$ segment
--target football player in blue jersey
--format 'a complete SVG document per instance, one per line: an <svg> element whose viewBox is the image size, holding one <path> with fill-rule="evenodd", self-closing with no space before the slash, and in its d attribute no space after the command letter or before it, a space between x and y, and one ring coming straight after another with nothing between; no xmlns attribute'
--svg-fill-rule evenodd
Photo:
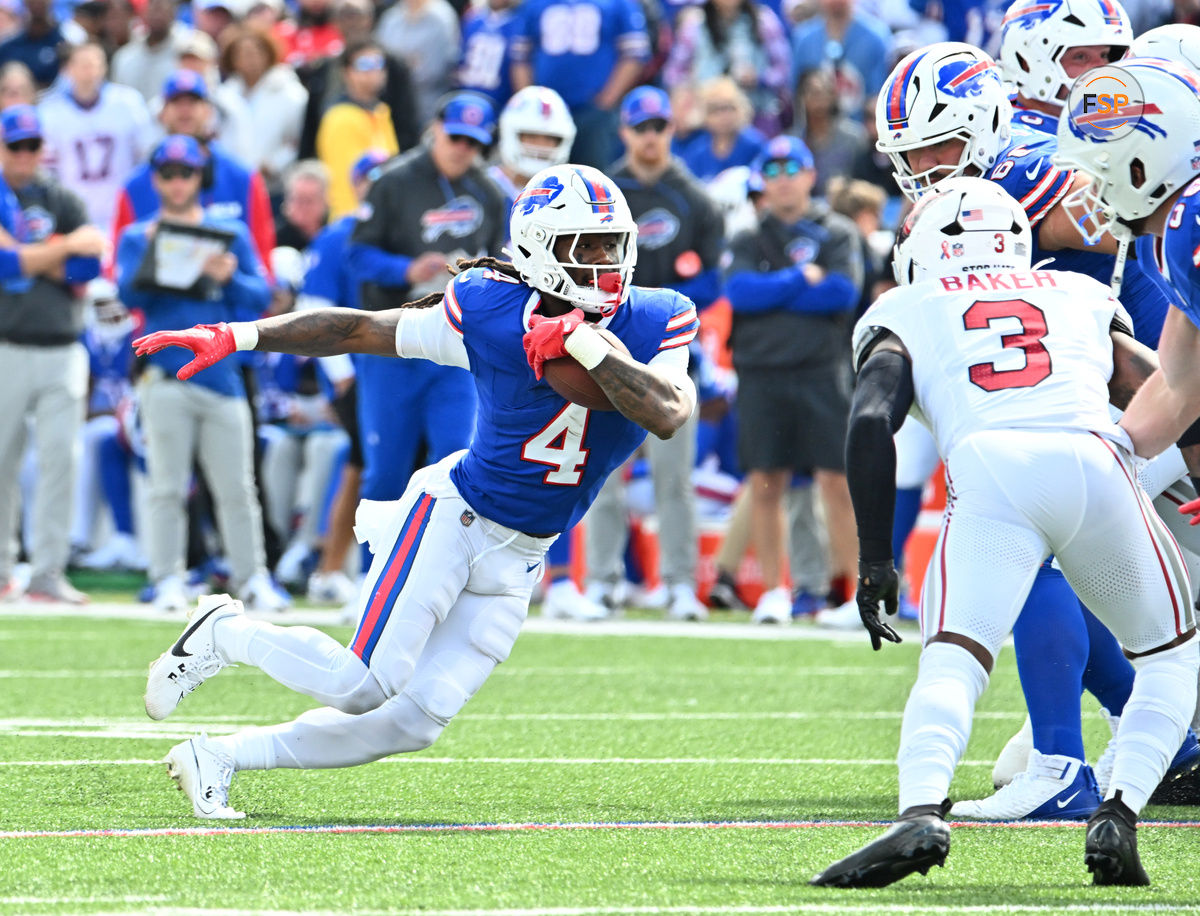
<svg viewBox="0 0 1200 916"><path fill-rule="evenodd" d="M1056 268L1079 271L1107 283L1112 280L1117 242L1107 233L1084 242L1063 200L1088 182L1086 177L1052 163L1056 139L1013 121L1012 109L994 60L973 46L946 42L913 52L898 64L886 82L877 102L878 149L890 156L901 191L914 200L936 182L955 175L978 175L999 183L1024 208L1033 229L1033 264L1051 256ZM1100 803L1110 775L1112 754L1107 752L1097 761L1096 774L1086 765L1079 710L1059 699L1089 689L1116 722L1128 698L1134 672L1113 636L1078 602L1061 573L1048 562L1041 569L1014 631L1018 667L1032 723L1032 746L1025 769L991 798L956 804L955 815L990 819L1087 817ZM1152 347L1156 342L1169 301L1145 274L1135 272L1131 263L1119 296L1133 320L1136 338ZM1200 747L1191 735L1169 774L1173 781L1200 766ZM953 249L942 254L952 260Z"/></svg>
<svg viewBox="0 0 1200 916"><path fill-rule="evenodd" d="M227 595L202 598L181 638L153 666L145 694L148 715L163 719L190 692L227 664L248 663L324 705L291 722L210 739L202 735L176 746L168 754L169 768L201 818L241 818L227 801L233 772L245 769L342 767L428 747L510 651L520 629L549 544L584 514L606 477L640 445L648 431L668 439L687 421L695 406L695 389L687 374L687 345L699 329L694 305L675 291L629 286L636 257L637 226L618 187L601 172L566 164L537 174L518 198L510 220L513 261L466 260L444 290L402 307L380 311L320 309L251 322L206 326L142 338L140 353L181 345L197 355L180 373L185 376L239 350L256 349L315 355L356 352L427 359L471 370L480 403L476 431L469 448L415 474L400 501L361 505L356 529L373 544L375 558L360 597L361 621L348 647L310 627L280 627L247 618ZM542 377L544 361L571 355L616 406L614 411L591 410L564 400ZM630 352L619 352L597 327L617 335Z"/></svg>
<svg viewBox="0 0 1200 916"><path fill-rule="evenodd" d="M1119 59L1126 54L1134 37L1128 15L1117 0L1058 0L1046 3L1035 0L1015 0L1004 15L998 59L1004 78L1017 89L1013 103L1014 123L1026 125L1040 132L1053 135L1070 86L1081 74Z"/></svg>
<svg viewBox="0 0 1200 916"><path fill-rule="evenodd" d="M1137 237L1137 256L1152 261L1158 268L1157 280L1175 296L1162 330L1159 351L1161 367L1137 393L1120 423L1131 433L1138 455L1155 455L1177 440L1181 446L1200 444L1200 375L1194 370L1200 357L1200 184L1200 80L1194 71L1175 61L1129 57L1114 66L1129 75L1134 97L1128 103L1135 112L1127 129L1112 129L1107 125L1090 125L1076 119L1082 112L1078 87L1071 90L1072 107L1059 126L1057 161L1090 174L1091 182L1069 202L1081 212L1077 225L1092 237L1101 232L1125 238ZM1200 506L1200 499L1179 509L1194 513Z"/></svg>

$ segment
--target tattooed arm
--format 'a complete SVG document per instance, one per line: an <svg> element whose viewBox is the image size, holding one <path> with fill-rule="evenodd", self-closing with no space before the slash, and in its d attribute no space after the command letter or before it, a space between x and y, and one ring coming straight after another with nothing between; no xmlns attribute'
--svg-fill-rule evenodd
<svg viewBox="0 0 1200 916"><path fill-rule="evenodd" d="M654 359L650 365L639 363L623 352L614 349L589 373L621 414L663 440L671 438L690 416L695 407L696 397L694 385L687 375L687 348L666 351Z"/></svg>
<svg viewBox="0 0 1200 916"><path fill-rule="evenodd" d="M396 328L403 310L368 311L342 308L323 308L291 313L258 320L254 323L258 331L258 342L254 349L310 356L326 356L348 353L396 356Z"/></svg>

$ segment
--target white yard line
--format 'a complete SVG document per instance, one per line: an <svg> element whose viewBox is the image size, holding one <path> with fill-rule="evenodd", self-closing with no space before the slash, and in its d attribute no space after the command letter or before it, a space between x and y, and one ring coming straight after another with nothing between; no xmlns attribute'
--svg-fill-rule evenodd
<svg viewBox="0 0 1200 916"><path fill-rule="evenodd" d="M838 643L865 644L867 638L863 630L841 631L821 629L807 623L784 627L713 621L703 623L660 620L629 620L621 618L594 622L582 622L546 619L536 615L528 618L523 627L525 632L578 636L623 636L679 638L732 639L778 641L814 640ZM162 613L147 605L114 603L95 603L79 608L15 603L0 606L0 621L4 618L128 619L160 623L184 624L184 615ZM251 613L251 616L277 623L328 626L340 625L340 610L295 610L275 613ZM916 630L903 634L915 642Z"/></svg>
<svg viewBox="0 0 1200 916"><path fill-rule="evenodd" d="M499 765L590 766L623 765L638 766L681 765L712 766L736 765L757 766L836 766L845 767L868 766L896 766L895 758L870 758L856 759L834 758L684 757L638 758L607 757L601 758L575 757L430 757L409 754L384 758L374 763L381 765L452 764L475 765L484 764ZM0 761L0 769L48 766L127 766L161 764L161 759L128 758L124 759L94 759ZM958 766L974 767L993 766L994 760L963 760Z"/></svg>

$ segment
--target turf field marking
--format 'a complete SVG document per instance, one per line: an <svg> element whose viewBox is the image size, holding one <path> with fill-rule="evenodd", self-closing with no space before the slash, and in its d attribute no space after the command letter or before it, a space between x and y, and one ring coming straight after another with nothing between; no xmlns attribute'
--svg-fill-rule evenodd
<svg viewBox="0 0 1200 916"><path fill-rule="evenodd" d="M896 766L895 758L863 759L814 758L593 758L523 757L431 757L402 754L375 761L376 765L401 764L406 765L425 764L446 765L450 764L539 765L564 766L591 765L689 765L712 766L737 765L770 766ZM0 769L51 766L132 766L164 763L161 759L85 759L63 760L0 761ZM958 767L993 767L994 760L960 760Z"/></svg>
<svg viewBox="0 0 1200 916"><path fill-rule="evenodd" d="M528 822L500 823L361 825L200 826L126 829L107 829L6 831L0 832L0 839L81 838L148 838L172 836L217 836L294 834L337 834L490 833L507 833L549 831L634 830L780 829L796 830L826 828L870 828L891 826L891 821L855 820L812 821L579 822L555 823ZM1017 829L1082 828L1080 821L1014 821L1002 822L950 821L950 826L958 828L1000 828ZM1141 821L1143 826L1192 829L1200 828L1200 822L1180 821Z"/></svg>
<svg viewBox="0 0 1200 916"><path fill-rule="evenodd" d="M618 620L580 622L531 616L525 622L522 631L575 636L612 636L722 639L742 639L756 641L789 641L818 640L833 643L866 645L866 634L861 630L837 631L804 624L786 627L765 627L747 622L712 621L705 623L658 620ZM115 603L95 603L79 608L60 608L43 605L15 603L5 605L3 613L6 618L32 618L77 621L81 619L129 619L182 626L185 618L167 615L147 605ZM343 627L340 610L291 609L283 612L250 612L248 616L280 624L300 624ZM915 628L907 634L915 637Z"/></svg>
<svg viewBox="0 0 1200 916"><path fill-rule="evenodd" d="M1114 904L1066 904L985 906L937 905L892 905L877 903L857 905L822 904L807 902L787 905L716 905L710 904L667 906L599 906L591 907L475 909L369 910L354 908L355 916L608 916L689 916L693 914L764 914L787 913L854 914L997 913L1098 913L1111 914L1116 911ZM301 911L256 909L250 910L170 907L171 916L301 916ZM1123 913L1146 912L1196 912L1195 906L1167 904L1131 904L1122 902L1118 910ZM304 910L302 916L345 916L345 910ZM116 916L99 912L93 916ZM165 911L150 909L151 914Z"/></svg>
<svg viewBox="0 0 1200 916"><path fill-rule="evenodd" d="M1117 911L1115 904L1067 904L983 906L937 905L893 905L878 903L856 905L822 904L805 901L788 905L719 905L709 904L666 906L613 906L542 908L381 910L354 909L355 916L609 916L690 916L694 914L765 914L785 913L854 914L997 913L1096 913L1111 914ZM345 916L345 910L274 910L259 908L248 910L224 908L184 908L172 906L169 910L147 909L148 914L169 913L173 916ZM1118 906L1121 913L1196 912L1196 906L1169 904L1131 904L1123 902ZM117 916L116 913L97 913L92 916Z"/></svg>

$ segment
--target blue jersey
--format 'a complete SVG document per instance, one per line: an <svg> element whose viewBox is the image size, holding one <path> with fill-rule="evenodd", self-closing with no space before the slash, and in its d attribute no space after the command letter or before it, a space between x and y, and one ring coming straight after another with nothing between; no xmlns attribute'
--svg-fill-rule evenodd
<svg viewBox="0 0 1200 916"><path fill-rule="evenodd" d="M336 306L351 308L359 308L359 284L348 268L346 253L357 219L351 214L323 228L313 240L305 253L306 262L301 294L321 298Z"/></svg>
<svg viewBox="0 0 1200 916"><path fill-rule="evenodd" d="M1056 136L1059 117L1038 111L1018 107L1014 101L1012 125L1024 128L1053 137Z"/></svg>
<svg viewBox="0 0 1200 916"><path fill-rule="evenodd" d="M606 83L619 59L630 57L645 61L650 55L644 15L637 0L526 0L518 9L519 24L511 46L513 61L530 63L533 71L533 83L555 89L572 110L589 105Z"/></svg>
<svg viewBox="0 0 1200 916"><path fill-rule="evenodd" d="M513 10L492 10L471 7L467 10L462 21L461 59L457 75L459 88L478 92L490 98L499 112L513 93L510 76L512 39L520 25L520 20Z"/></svg>
<svg viewBox="0 0 1200 916"><path fill-rule="evenodd" d="M559 533L571 527L585 514L606 478L638 448L647 431L616 411L593 411L567 402L544 380L536 380L522 346L527 316L539 301L538 294L527 286L489 270L476 268L458 275L450 284L442 307L452 330L462 335L479 398L475 436L465 456L450 473L462 497L480 514L510 528L532 534ZM628 348L634 359L645 364L661 351L686 346L696 335L699 325L694 304L673 290L634 287L628 299L605 324Z"/></svg>
<svg viewBox="0 0 1200 916"><path fill-rule="evenodd" d="M1159 283L1164 294L1200 328L1200 211L1200 179L1196 179L1188 186L1172 210L1161 237L1143 236L1137 240L1136 249L1139 261L1157 266L1159 273L1147 269L1146 273Z"/></svg>
<svg viewBox="0 0 1200 916"><path fill-rule="evenodd" d="M1074 170L1056 167L1050 159L1057 148L1056 137L1036 131L1020 123L1014 123L1011 142L986 177L997 182L1022 205L1033 229L1034 249L1032 253L1032 264L1051 258L1053 269L1083 273L1106 285L1111 281L1115 258L1108 254L1071 249L1043 250L1038 242L1041 220L1068 194L1074 179ZM1127 264L1118 297L1133 321L1136 339L1150 346L1155 347L1170 301L1132 258Z"/></svg>

